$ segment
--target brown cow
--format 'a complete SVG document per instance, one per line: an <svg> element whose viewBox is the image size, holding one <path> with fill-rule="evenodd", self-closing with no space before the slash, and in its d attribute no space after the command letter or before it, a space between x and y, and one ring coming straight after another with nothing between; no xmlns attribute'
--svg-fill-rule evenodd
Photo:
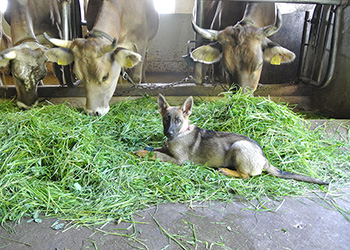
<svg viewBox="0 0 350 250"><path fill-rule="evenodd" d="M220 30L235 24L240 21L245 11L247 3L239 1L235 2L229 1L223 1L214 0L210 1L204 1L204 8L202 28L209 29L213 29ZM193 19L197 21L197 1L195 1L195 5L193 11ZM274 22L274 20L271 21Z"/></svg>
<svg viewBox="0 0 350 250"><path fill-rule="evenodd" d="M243 90L255 91L258 85L264 60L277 65L283 63L287 63L292 62L295 58L295 54L288 50L273 42L267 38L278 31L282 24L282 18L274 3L249 3L246 7L243 19L233 26L229 26L220 31L211 29L204 29L199 27L192 21L194 30L203 37L212 41L217 41L216 43L202 46L196 49L191 53L191 57L194 61L209 64L221 61L227 74L227 82L239 84ZM271 21L272 17L276 21Z"/></svg>
<svg viewBox="0 0 350 250"><path fill-rule="evenodd" d="M37 101L37 87L41 81L47 74L46 64L47 58L44 54L48 47L42 46L40 42L45 41L48 46L47 41L43 39L42 35L45 31L54 37L59 37L60 14L58 5L56 0L11 0L8 4L8 8L6 12L7 18L11 27L11 35L13 46L0 54L0 66L6 66L11 60L11 69L14 79L17 92L17 103L19 107L27 109L34 105Z"/></svg>
<svg viewBox="0 0 350 250"><path fill-rule="evenodd" d="M145 54L157 32L159 23L159 17L153 5L153 0L111 0L107 1L99 0L90 0L88 8L87 23L90 31L85 39L76 39L72 41L66 41L47 38L55 45L61 47L48 50L46 54L50 61L56 62L63 65L74 62L73 70L76 76L85 84L86 94L86 110L89 115L105 115L109 110L109 102L116 88L119 75L122 68L131 68L138 63ZM137 66L136 71L132 76L136 82L140 82L142 77L142 64Z"/></svg>

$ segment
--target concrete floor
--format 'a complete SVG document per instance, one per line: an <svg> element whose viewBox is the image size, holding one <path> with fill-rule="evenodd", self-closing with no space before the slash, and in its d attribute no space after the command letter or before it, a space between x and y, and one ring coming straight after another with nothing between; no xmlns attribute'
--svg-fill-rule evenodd
<svg viewBox="0 0 350 250"><path fill-rule="evenodd" d="M0 249L12 250L31 249L41 250L88 249L108 250L113 249L150 249L154 250L167 249L268 249L303 249L350 249L350 183L340 189L336 189L331 185L327 194L310 194L305 197L286 198L279 201L273 201L267 198L260 202L249 202L238 199L230 203L220 202L209 202L189 204L164 204L144 210L134 215L132 222L111 223L89 228L75 225L71 222L59 221L55 218L45 219L40 223L29 222L25 218L20 224L4 224L0 231ZM317 120L312 122L312 129L319 126L326 126L331 136L335 135L342 139L347 139L349 134L349 121L339 121Z"/></svg>
<svg viewBox="0 0 350 250"><path fill-rule="evenodd" d="M124 222L118 224L110 223L106 225L90 228L82 227L76 228L68 222L60 221L59 224L64 222L64 228L57 230L51 229L57 219L43 219L42 223L28 223L24 222L12 226L13 233L9 234L2 228L0 232L0 249L18 250L23 249L51 250L76 249L97 249L101 250L120 249L276 249L349 249L350 243L350 222L337 210L315 194L308 197L294 198L286 198L280 201L272 201L266 198L263 207L255 202L250 203L238 200L232 203L216 202L207 202L200 204L166 204L150 208L133 216L134 223ZM350 211L350 185L345 187L333 197L327 197L328 202L332 201L346 211Z"/></svg>

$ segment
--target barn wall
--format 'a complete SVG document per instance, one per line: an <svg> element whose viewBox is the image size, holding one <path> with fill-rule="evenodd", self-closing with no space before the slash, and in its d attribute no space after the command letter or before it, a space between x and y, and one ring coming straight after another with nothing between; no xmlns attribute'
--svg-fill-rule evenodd
<svg viewBox="0 0 350 250"><path fill-rule="evenodd" d="M322 89L315 89L313 97L313 103L316 108L320 109L320 111L333 117L340 118L350 118L350 29L349 25L350 21L350 7L346 7L344 10L344 14L341 21L341 30L339 39L337 55L334 75L332 80L328 86Z"/></svg>
<svg viewBox="0 0 350 250"><path fill-rule="evenodd" d="M194 34L192 30L191 23L192 14L160 14L160 24L158 32L154 41L153 41L148 53L148 63L147 72L174 73L187 72L187 66L182 57L187 53L187 40L194 40Z"/></svg>
<svg viewBox="0 0 350 250"><path fill-rule="evenodd" d="M194 0L176 0L175 5L175 13L190 14L192 13L193 8L194 4Z"/></svg>

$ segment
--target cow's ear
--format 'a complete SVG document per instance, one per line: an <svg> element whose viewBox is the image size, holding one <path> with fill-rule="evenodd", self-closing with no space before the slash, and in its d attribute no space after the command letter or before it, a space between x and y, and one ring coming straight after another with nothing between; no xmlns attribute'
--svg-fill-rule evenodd
<svg viewBox="0 0 350 250"><path fill-rule="evenodd" d="M269 62L274 65L279 65L285 63L289 63L295 60L296 55L291 51L275 43L271 42L267 43L267 45L264 50L263 54L265 62Z"/></svg>
<svg viewBox="0 0 350 250"><path fill-rule="evenodd" d="M212 64L220 61L222 54L221 49L216 46L208 45L204 45L199 47L190 53L191 58L196 62L198 62L206 64Z"/></svg>
<svg viewBox="0 0 350 250"><path fill-rule="evenodd" d="M68 65L72 63L74 59L73 52L72 54L71 50L64 48L53 48L46 51L45 54L48 58L49 61L57 63L59 65Z"/></svg>
<svg viewBox="0 0 350 250"><path fill-rule="evenodd" d="M142 60L142 56L140 54L124 49L120 49L122 50L117 50L115 53L115 60L120 64L122 68L132 68Z"/></svg>

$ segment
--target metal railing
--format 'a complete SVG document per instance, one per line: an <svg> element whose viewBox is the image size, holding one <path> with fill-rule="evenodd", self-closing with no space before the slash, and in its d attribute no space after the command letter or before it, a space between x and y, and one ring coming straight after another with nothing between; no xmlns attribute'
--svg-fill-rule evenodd
<svg viewBox="0 0 350 250"><path fill-rule="evenodd" d="M314 4L333 5L348 5L349 1L350 0L221 0L224 1L230 1L234 2L234 1L253 2L264 2L283 3L293 3L297 4L301 3L308 4ZM204 2L209 0L197 0L197 2Z"/></svg>

